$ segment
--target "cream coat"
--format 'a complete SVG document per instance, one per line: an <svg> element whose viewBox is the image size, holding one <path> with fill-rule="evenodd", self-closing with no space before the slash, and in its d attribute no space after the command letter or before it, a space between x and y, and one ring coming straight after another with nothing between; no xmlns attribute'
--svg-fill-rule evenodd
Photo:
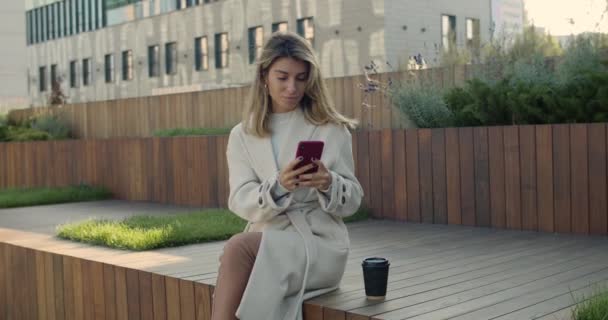
<svg viewBox="0 0 608 320"><path fill-rule="evenodd" d="M302 319L302 301L336 289L344 272L349 246L348 232L342 218L353 214L359 207L363 194L362 189L354 174L351 133L344 127L331 124L320 126L312 125L306 120L302 111L298 109L290 121L288 140L283 146L276 162L274 158L270 138L261 138L246 134L240 124L231 130L227 151L230 188L229 209L249 222L244 232L263 231L260 249L240 305L237 311L237 318L244 320L279 320ZM295 158L297 143L302 140L323 140L325 144L322 160L332 175L332 184L328 196L312 188L301 188L275 203L270 191L278 182L278 171Z"/></svg>

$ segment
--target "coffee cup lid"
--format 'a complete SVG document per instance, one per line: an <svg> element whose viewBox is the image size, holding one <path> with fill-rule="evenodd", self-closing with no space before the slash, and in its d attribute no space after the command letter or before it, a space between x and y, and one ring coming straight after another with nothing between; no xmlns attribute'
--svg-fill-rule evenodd
<svg viewBox="0 0 608 320"><path fill-rule="evenodd" d="M371 257L363 260L362 265L364 266L368 266L377 267L390 265L387 259L379 257Z"/></svg>

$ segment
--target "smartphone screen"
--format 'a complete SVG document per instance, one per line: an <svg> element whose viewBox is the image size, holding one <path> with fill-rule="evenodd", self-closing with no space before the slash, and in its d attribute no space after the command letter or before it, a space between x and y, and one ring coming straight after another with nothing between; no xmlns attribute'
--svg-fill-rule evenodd
<svg viewBox="0 0 608 320"><path fill-rule="evenodd" d="M297 169L311 163L313 158L317 159L321 159L322 154L324 146L324 141L300 141L297 147L296 158L303 157L302 161L296 165L294 169ZM308 170L303 174L308 174L316 172L319 168L315 167Z"/></svg>

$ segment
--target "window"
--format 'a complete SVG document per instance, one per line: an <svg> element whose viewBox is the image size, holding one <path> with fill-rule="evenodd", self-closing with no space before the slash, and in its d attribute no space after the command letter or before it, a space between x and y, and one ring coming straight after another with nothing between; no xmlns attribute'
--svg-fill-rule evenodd
<svg viewBox="0 0 608 320"><path fill-rule="evenodd" d="M155 77L159 75L159 47L158 45L148 46L148 69L149 77Z"/></svg>
<svg viewBox="0 0 608 320"><path fill-rule="evenodd" d="M263 28L260 26L256 26L258 27L249 28L248 36L249 42L249 63L252 64L259 58L262 52L263 46Z"/></svg>
<svg viewBox="0 0 608 320"><path fill-rule="evenodd" d="M471 53L473 58L476 62L479 62L480 56L480 19L466 18L466 45L468 49Z"/></svg>
<svg viewBox="0 0 608 320"><path fill-rule="evenodd" d="M279 22L277 23L273 23L272 26L272 31L273 33L279 31L288 31L288 26L287 22Z"/></svg>
<svg viewBox="0 0 608 320"><path fill-rule="evenodd" d="M191 7L195 5L196 5L195 0L186 0L186 7Z"/></svg>
<svg viewBox="0 0 608 320"><path fill-rule="evenodd" d="M31 44L31 22L30 13L28 10L26 13L26 44L29 45Z"/></svg>
<svg viewBox="0 0 608 320"><path fill-rule="evenodd" d="M105 74L105 82L108 83L112 83L114 80L114 55L112 54L106 54L104 58Z"/></svg>
<svg viewBox="0 0 608 320"><path fill-rule="evenodd" d="M54 15L53 8L55 8L51 5L50 5L45 6L45 7L47 11L47 19L49 34L48 39L53 39L54 37L55 30L54 25Z"/></svg>
<svg viewBox="0 0 608 320"><path fill-rule="evenodd" d="M166 74L176 74L177 64L177 47L176 42L165 43L165 68Z"/></svg>
<svg viewBox="0 0 608 320"><path fill-rule="evenodd" d="M72 35L76 33L76 6L77 0L68 0L69 2L69 30L67 34Z"/></svg>
<svg viewBox="0 0 608 320"><path fill-rule="evenodd" d="M122 80L132 80L133 78L133 63L132 50L122 51Z"/></svg>
<svg viewBox="0 0 608 320"><path fill-rule="evenodd" d="M219 33L215 35L215 64L217 69L225 68L228 67L229 44L228 39L228 33Z"/></svg>
<svg viewBox="0 0 608 320"><path fill-rule="evenodd" d="M208 70L208 41L206 36L202 37L195 38L195 69L198 71L204 70Z"/></svg>
<svg viewBox="0 0 608 320"><path fill-rule="evenodd" d="M49 29L48 20L49 22L48 13L48 6L44 6L43 8L42 6L42 16L43 22L42 20L43 30L43 41L45 41L49 39Z"/></svg>
<svg viewBox="0 0 608 320"><path fill-rule="evenodd" d="M91 82L91 59L89 58L87 58L82 60L82 69L83 81L83 86L88 86Z"/></svg>
<svg viewBox="0 0 608 320"><path fill-rule="evenodd" d="M444 51L449 51L453 50L456 44L456 17L449 15L442 15L442 43Z"/></svg>
<svg viewBox="0 0 608 320"><path fill-rule="evenodd" d="M76 88L78 83L77 80L77 60L74 60L70 61L70 87L72 88Z"/></svg>
<svg viewBox="0 0 608 320"><path fill-rule="evenodd" d="M313 20L312 16L307 18L299 19L297 21L297 33L308 41L311 46L315 45L314 44L314 29Z"/></svg>
<svg viewBox="0 0 608 320"><path fill-rule="evenodd" d="M186 1L184 0L175 0L176 2L176 9L178 10L182 9L186 7Z"/></svg>
<svg viewBox="0 0 608 320"><path fill-rule="evenodd" d="M62 14L63 18L62 20L63 28L62 33L63 31L63 36L65 36L69 35L69 31L68 29L69 23L68 25L69 19L68 15L69 13L69 8L68 10L69 4L67 1L68 0L64 0L62 3L62 10L63 10Z"/></svg>
<svg viewBox="0 0 608 320"><path fill-rule="evenodd" d="M52 63L50 71L51 88L58 82L57 71L57 65Z"/></svg>
<svg viewBox="0 0 608 320"><path fill-rule="evenodd" d="M62 1L57 3L58 11L57 17L58 19L58 33L57 31L58 37L63 37L64 35L64 19L63 6L64 2Z"/></svg>
<svg viewBox="0 0 608 320"><path fill-rule="evenodd" d="M42 92L46 91L47 87L46 80L46 67L44 66L40 67L39 68L39 91Z"/></svg>

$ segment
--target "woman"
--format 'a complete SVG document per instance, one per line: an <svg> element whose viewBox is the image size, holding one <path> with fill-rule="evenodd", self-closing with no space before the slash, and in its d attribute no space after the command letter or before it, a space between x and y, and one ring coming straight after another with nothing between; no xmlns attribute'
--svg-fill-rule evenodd
<svg viewBox="0 0 608 320"><path fill-rule="evenodd" d="M229 209L249 222L245 231L231 238L227 243L222 254L214 298L212 319L279 320L302 318L301 301L336 289L344 272L349 246L348 232L341 218L351 215L358 209L363 194L362 189L354 174L351 137L348 129L354 127L355 122L339 114L331 104L312 47L301 37L293 33L275 33L267 42L259 60L243 122L233 128L230 134L227 151L230 184ZM294 159L298 142L304 140L321 140L326 144L321 159L298 169L293 169L301 159ZM302 174L312 167L317 167L316 173Z"/></svg>

